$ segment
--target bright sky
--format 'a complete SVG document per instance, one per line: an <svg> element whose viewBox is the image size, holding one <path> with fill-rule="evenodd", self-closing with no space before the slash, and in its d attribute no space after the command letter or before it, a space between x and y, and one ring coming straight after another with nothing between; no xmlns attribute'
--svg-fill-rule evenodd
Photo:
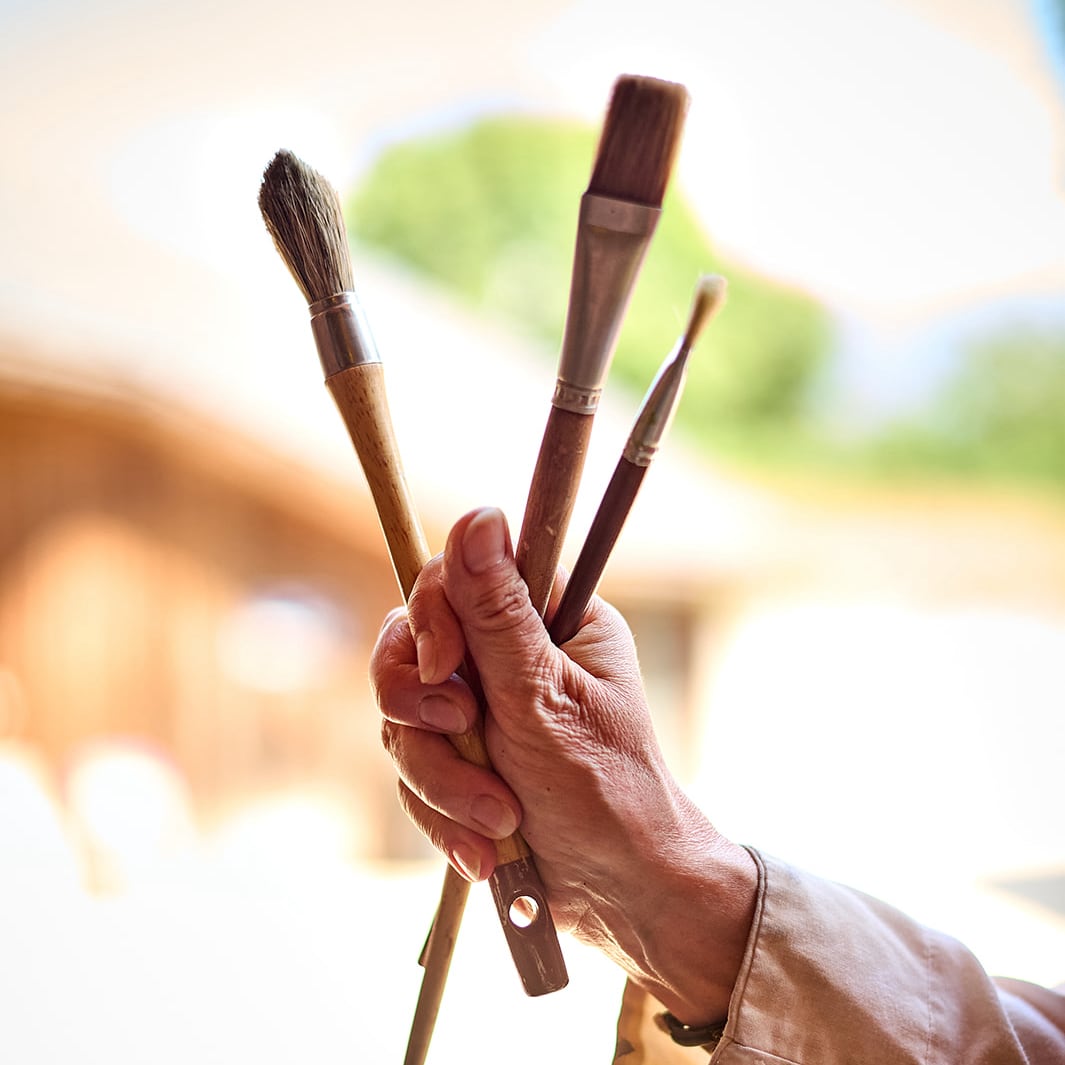
<svg viewBox="0 0 1065 1065"><path fill-rule="evenodd" d="M328 454L321 434L341 428L325 415L318 373L280 353L308 346L304 308L267 239L255 200L262 168L279 146L290 147L343 186L387 140L504 105L582 115L597 124L617 73L633 70L683 81L693 95L677 180L695 202L713 238L732 255L815 293L838 313L845 351L834 408L867 419L921 392L963 325L989 327L1019 305L1065 316L1065 88L1026 0L812 0L799 6L775 0L659 0L653 11L627 0L543 0L515 8L469 0L448 6L419 0L388 6L314 0L299 8L226 0L142 5L129 0L0 6L0 94L17 104L0 112L0 136L8 150L0 176L0 331L25 337L32 356L52 350L90 363L93 370L167 391L302 455ZM428 331L439 338L441 313L410 315L405 295L369 285L370 269L358 267L382 350L407 352L414 381L434 379ZM429 441L424 478L435 484L438 454ZM416 387L408 390L411 420L421 418L420 400ZM407 460L417 478L422 457L411 443ZM536 387L530 420L543 420ZM497 338L484 342L499 369ZM512 469L515 455L500 452L499 465ZM489 485L502 476L484 460ZM450 331L469 338L468 320Z"/></svg>
<svg viewBox="0 0 1065 1065"><path fill-rule="evenodd" d="M1065 86L1053 80L1051 52L1039 38L1034 3L1000 0L973 5L951 0L815 0L799 5L772 0L660 0L649 20L646 5L606 0L530 4L513 27L472 1L452 7L454 18L428 24L438 48L409 40L400 11L337 15L338 7L321 0L315 12L348 46L322 41L316 63L301 38L280 67L290 14L259 7L252 22L242 0L219 5L159 5L151 20L121 3L81 5L73 22L58 5L7 6L8 38L19 112L94 127L111 154L93 168L110 182L112 203L137 228L218 265L233 227L233 199L282 137L338 180L355 167L369 145L448 116L508 100L583 113L598 122L610 81L623 69L658 74L688 84L693 97L680 177L717 241L742 257L861 315L895 318L996 291L1065 290L1065 197L1062 186ZM30 145L29 167L55 165L47 152ZM72 79L65 97L61 84L39 91L62 67ZM382 63L394 72L387 92L377 83ZM427 21L426 4L413 3L406 14ZM187 180L174 183L175 155Z"/></svg>
<svg viewBox="0 0 1065 1065"><path fill-rule="evenodd" d="M1065 202L1062 180L1065 87L1050 80L1051 56L1037 37L1038 26L1026 3L906 3L895 0L817 0L799 5L769 0L700 4L663 0L651 25L630 15L607 39L625 38L629 65L669 71L693 90L693 105L683 161L684 181L715 238L744 257L853 311L892 316L993 289L1019 290L1042 284L1065 285ZM588 49L598 30L617 21L618 5L604 0L583 0L541 39L539 57L560 57L567 75L583 61L588 94L618 65L614 49Z"/></svg>

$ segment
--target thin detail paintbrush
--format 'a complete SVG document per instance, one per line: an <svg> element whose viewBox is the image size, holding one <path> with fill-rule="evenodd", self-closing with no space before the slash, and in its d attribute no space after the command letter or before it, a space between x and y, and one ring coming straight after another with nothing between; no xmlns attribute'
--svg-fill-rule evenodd
<svg viewBox="0 0 1065 1065"><path fill-rule="evenodd" d="M356 299L345 225L338 195L326 179L289 152L279 151L265 170L258 202L268 229L282 257L308 302L313 333L328 386L349 432L369 485L399 584L405 599L430 555L403 472L386 397L382 365L366 321ZM568 979L544 889L526 842L517 833L497 843L497 868L489 882L522 984L530 995L544 994L564 986ZM440 904L423 959L426 970L416 1023L420 1047L408 1055L408 1062L420 1061L427 1049L469 886L449 865ZM451 738L462 757L485 767L489 762L480 727ZM530 922L516 922L522 899L537 916Z"/></svg>
<svg viewBox="0 0 1065 1065"><path fill-rule="evenodd" d="M662 200L676 159L689 96L683 86L654 78L626 75L616 80L600 137L589 185L581 201L566 322L551 409L535 467L515 554L518 567L529 588L531 600L541 615L546 608L582 472L593 419L627 305L661 211Z"/></svg>
<svg viewBox="0 0 1065 1065"><path fill-rule="evenodd" d="M723 305L727 288L725 279L716 275L704 275L697 285L686 327L676 346L661 366L644 399L615 470L609 483L549 626L549 633L554 643L561 645L576 635L588 605L649 467L670 424L683 388L689 355L702 332Z"/></svg>

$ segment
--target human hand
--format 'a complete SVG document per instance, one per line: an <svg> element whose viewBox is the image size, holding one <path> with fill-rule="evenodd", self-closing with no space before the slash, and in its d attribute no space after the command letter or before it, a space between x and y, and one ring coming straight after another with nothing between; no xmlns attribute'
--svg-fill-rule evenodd
<svg viewBox="0 0 1065 1065"><path fill-rule="evenodd" d="M493 509L466 514L453 528L443 554L426 565L403 612L388 616L371 660L371 680L384 716L382 737L399 773L401 802L414 823L469 880L490 876L495 862L494 840L510 834L518 824L535 854L557 926L605 950L675 1014L693 1023L723 1014L746 940L756 885L755 865L747 852L724 839L686 797L666 767L652 727L631 635L619 613L595 598L577 635L562 648L554 648L518 574L503 516ZM492 769L464 763L446 736L478 725L477 699L456 672L465 656L475 662L488 709L483 724ZM691 916L706 912L701 952L691 950ZM685 913L684 927L679 929L675 913ZM715 947L718 963L706 956Z"/></svg>

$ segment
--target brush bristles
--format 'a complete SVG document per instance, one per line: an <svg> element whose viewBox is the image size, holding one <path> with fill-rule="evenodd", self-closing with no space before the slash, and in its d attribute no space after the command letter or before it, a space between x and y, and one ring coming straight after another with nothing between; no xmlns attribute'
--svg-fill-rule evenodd
<svg viewBox="0 0 1065 1065"><path fill-rule="evenodd" d="M660 207L676 159L689 100L688 92L682 85L648 77L625 75L616 80L601 134L588 192L656 207Z"/></svg>
<svg viewBox="0 0 1065 1065"><path fill-rule="evenodd" d="M724 304L727 291L727 280L719 275L705 275L698 281L682 343L683 347L689 349L695 344L705 327L718 312Z"/></svg>
<svg viewBox="0 0 1065 1065"><path fill-rule="evenodd" d="M277 153L264 172L259 195L259 206L267 227L281 255L309 304L353 289L353 276L342 209L338 193L324 177L286 149Z"/></svg>

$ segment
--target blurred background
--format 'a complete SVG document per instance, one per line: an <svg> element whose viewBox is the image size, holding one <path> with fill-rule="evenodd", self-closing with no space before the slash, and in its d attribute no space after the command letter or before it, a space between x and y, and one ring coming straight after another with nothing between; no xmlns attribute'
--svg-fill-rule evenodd
<svg viewBox="0 0 1065 1065"><path fill-rule="evenodd" d="M321 378L303 301L266 234L255 202L263 167L284 146L327 175L345 198L359 293L383 354L399 441L433 549L469 506L500 504L517 527L551 395L579 202L614 77L639 72L685 83L693 98L677 174L618 349L565 559L572 562L650 376L681 330L697 275L715 269L730 278L730 301L697 352L679 418L622 537L602 589L632 622L662 738L678 774L725 832L819 873L860 887L963 939L992 971L1052 984L1065 979L1065 850L1060 791L1065 741L1065 13L1061 0L747 0L371 4L0 0L0 560L0 1058L26 1063L400 1060L418 987L417 957L435 904L442 868L399 814L366 680L367 651L397 594L367 490ZM570 941L571 988L541 1001L522 996L485 890L474 889L431 1061L509 1061L610 1060L620 976Z"/></svg>

